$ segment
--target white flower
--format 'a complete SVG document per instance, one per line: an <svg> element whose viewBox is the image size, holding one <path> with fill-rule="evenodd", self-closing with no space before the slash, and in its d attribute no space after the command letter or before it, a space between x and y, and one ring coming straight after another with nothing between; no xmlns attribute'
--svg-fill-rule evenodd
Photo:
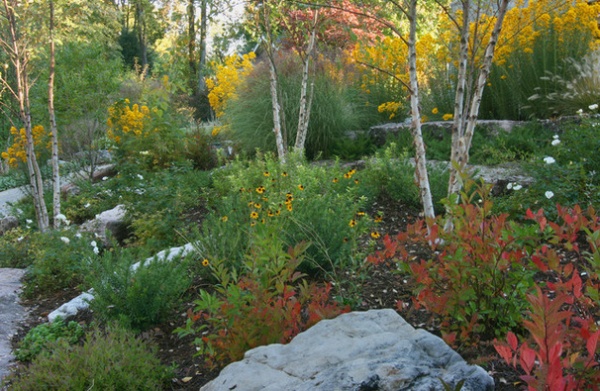
<svg viewBox="0 0 600 391"><path fill-rule="evenodd" d="M555 194L551 191L547 191L545 192L545 196L547 199L551 199L554 195Z"/></svg>
<svg viewBox="0 0 600 391"><path fill-rule="evenodd" d="M143 180L144 178L142 175L138 174L137 175L138 179Z"/></svg>
<svg viewBox="0 0 600 391"><path fill-rule="evenodd" d="M76 238L81 238L82 236L83 235L79 232L78 231L75 235Z"/></svg>
<svg viewBox="0 0 600 391"><path fill-rule="evenodd" d="M555 159L552 157L548 156L543 159L546 164L551 164L555 163Z"/></svg>
<svg viewBox="0 0 600 391"><path fill-rule="evenodd" d="M583 113L583 109L579 109L576 113L580 115L584 114Z"/></svg>
<svg viewBox="0 0 600 391"><path fill-rule="evenodd" d="M66 217L64 214L59 214L55 216L55 220L56 220L67 225L71 224L70 223L70 222Z"/></svg>
<svg viewBox="0 0 600 391"><path fill-rule="evenodd" d="M513 184L511 181L509 184L508 182L507 189L510 190L511 190L513 186Z"/></svg>
<svg viewBox="0 0 600 391"><path fill-rule="evenodd" d="M595 110L598 109L599 105L597 104L593 104L589 106L590 111L591 110Z"/></svg>
<svg viewBox="0 0 600 391"><path fill-rule="evenodd" d="M70 239L66 237L61 237L60 240L65 243L68 244L70 243Z"/></svg>
<svg viewBox="0 0 600 391"><path fill-rule="evenodd" d="M102 181L106 181L108 178L109 177L106 176L102 177Z"/></svg>
<svg viewBox="0 0 600 391"><path fill-rule="evenodd" d="M554 136L553 134L553 139L558 139L559 137L556 133Z"/></svg>
<svg viewBox="0 0 600 391"><path fill-rule="evenodd" d="M95 241L93 241L89 244L93 247L97 247L97 242Z"/></svg>
<svg viewBox="0 0 600 391"><path fill-rule="evenodd" d="M28 224L28 225L33 223L34 222L30 219L26 219L26 224Z"/></svg>
<svg viewBox="0 0 600 391"><path fill-rule="evenodd" d="M518 184L515 184L515 186L513 186L513 190L517 191L521 189L522 189L522 185Z"/></svg>
<svg viewBox="0 0 600 391"><path fill-rule="evenodd" d="M93 252L97 255L99 254L99 250L98 247L94 247L93 250Z"/></svg>
<svg viewBox="0 0 600 391"><path fill-rule="evenodd" d="M552 146L556 146L560 144L562 142L558 139L554 139L551 143Z"/></svg>
<svg viewBox="0 0 600 391"><path fill-rule="evenodd" d="M21 237L17 238L17 241L20 242L25 238L23 236L19 236Z"/></svg>
<svg viewBox="0 0 600 391"><path fill-rule="evenodd" d="M91 205L89 202L85 204L84 207L85 208L89 208Z"/></svg>

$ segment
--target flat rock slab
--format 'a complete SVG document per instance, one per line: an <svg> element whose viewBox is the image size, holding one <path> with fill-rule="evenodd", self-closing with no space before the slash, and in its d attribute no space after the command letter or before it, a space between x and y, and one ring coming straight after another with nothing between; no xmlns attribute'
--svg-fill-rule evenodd
<svg viewBox="0 0 600 391"><path fill-rule="evenodd" d="M275 344L256 348L246 352L244 359L226 366L216 379L201 388L202 391L266 391L316 391L343 390L420 391L445 390L440 378L454 389L458 382L465 380L462 391L490 391L494 389L494 381L481 367L469 365L440 338L422 329L415 329L394 311L389 309L347 313L331 320L324 320L297 336L287 345Z"/></svg>
<svg viewBox="0 0 600 391"><path fill-rule="evenodd" d="M20 280L25 274L25 269L0 268L0 380L9 373L9 366L13 356L11 350L11 339L16 332L18 326L26 314L25 308L20 305L18 295L21 284Z"/></svg>

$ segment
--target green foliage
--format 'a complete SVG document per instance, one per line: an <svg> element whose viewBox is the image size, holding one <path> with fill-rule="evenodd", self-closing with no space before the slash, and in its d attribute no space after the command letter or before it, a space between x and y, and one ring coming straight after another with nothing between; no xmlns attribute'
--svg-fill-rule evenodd
<svg viewBox="0 0 600 391"><path fill-rule="evenodd" d="M600 182L597 171L600 166L600 160L596 151L600 148L595 133L596 120L583 119L580 124L574 123L564 125L564 130L552 137L548 135L546 140L538 140L539 151L530 163L522 165L526 171L535 181L525 188L517 190L513 189L507 194L495 200L495 210L508 213L515 218L520 218L528 208L543 208L551 219L556 218L556 204L571 206L578 204L584 206L590 205L596 207L600 206L600 199L598 189Z"/></svg>
<svg viewBox="0 0 600 391"><path fill-rule="evenodd" d="M287 164L283 165L270 154L247 164L237 161L214 173L213 180L216 193L212 197L218 201L213 205L209 205L213 210L203 224L199 245L207 258L226 260L236 265L245 256L253 239L265 231L270 232L274 230L281 234L286 247L304 241L313 243L306 253L307 263L301 268L330 271L352 260L352 256L357 247L357 238L363 233L368 232L371 223L369 217L364 214L365 198L359 196L360 173L355 170L342 171L339 166L329 167L308 165L293 155L289 156Z"/></svg>
<svg viewBox="0 0 600 391"><path fill-rule="evenodd" d="M30 330L20 343L18 348L15 352L15 357L21 361L32 361L36 356L45 351L49 354L47 348L50 343L63 339L67 341L71 345L76 344L84 334L84 329L79 323L72 321L67 323L58 317L53 323L43 323Z"/></svg>
<svg viewBox="0 0 600 391"><path fill-rule="evenodd" d="M98 317L103 320L117 320L126 325L135 329L144 330L164 320L177 303L181 296L189 288L190 280L187 271L187 262L180 257L176 257L172 260L156 259L141 261L137 269L132 266L137 262L129 249L121 249L104 253L102 259L92 265L88 281L95 291L94 295L95 299L91 303L91 308Z"/></svg>
<svg viewBox="0 0 600 391"><path fill-rule="evenodd" d="M205 129L200 128L186 134L185 143L185 156L187 160L191 161L194 169L201 170L209 170L215 168L218 163L216 152L212 145L211 135L207 134Z"/></svg>
<svg viewBox="0 0 600 391"><path fill-rule="evenodd" d="M163 390L172 375L172 370L162 365L156 355L156 349L137 338L129 331L114 324L108 326L104 332L97 328L88 334L83 345L70 346L68 342L63 339L48 345L51 354L38 355L20 376L10 374L5 380L13 390L38 390L42 389L87 390L92 388L106 390Z"/></svg>
<svg viewBox="0 0 600 391"><path fill-rule="evenodd" d="M332 155L333 155L342 160L358 160L375 152L376 148L371 137L364 133L357 133L354 137L344 136L335 141L335 143L332 149Z"/></svg>
<svg viewBox="0 0 600 391"><path fill-rule="evenodd" d="M344 311L329 299L330 285L322 287L302 279L303 275L296 271L302 260L302 255L309 244L301 243L285 252L282 248L285 244L277 232L273 231L269 234L255 239L240 268L228 268L223 262L204 260L205 267L210 267L217 282L213 294L201 289L199 299L194 302L195 306L194 311L189 311L186 326L177 330L180 336L200 334L195 341L208 363L213 365L224 364L241 359L246 351L255 347L272 343L287 343L296 335L324 318L334 317Z"/></svg>
<svg viewBox="0 0 600 391"><path fill-rule="evenodd" d="M31 265L33 261L30 256L29 249L29 240L30 230L18 227L7 232L4 235L0 236L0 267L19 268L25 268Z"/></svg>
<svg viewBox="0 0 600 391"><path fill-rule="evenodd" d="M36 232L26 237L28 246L27 257L32 262L25 279L23 294L28 297L32 297L68 288L74 288L82 284L88 268L88 262L96 257L90 236L75 233L71 230L53 230L45 233Z"/></svg>
<svg viewBox="0 0 600 391"><path fill-rule="evenodd" d="M311 110L306 146L306 154L309 159L331 156L337 141L344 137L344 131L362 129L368 126L369 116L366 112L364 103L361 99L359 92L336 78L332 72L323 68L336 66L329 64L319 64L314 83L314 93ZM230 136L239 147L252 154L257 148L263 151L275 151L275 140L273 131L272 106L270 95L269 75L266 63L258 64L243 86L238 90L236 99L228 105L225 114L225 119L230 126ZM298 61L287 55L279 59L278 70L283 123L284 138L289 146L294 146L298 121L301 74L301 67Z"/></svg>
<svg viewBox="0 0 600 391"><path fill-rule="evenodd" d="M395 142L390 142L385 149L366 161L366 167L362 174L363 179L360 186L360 191L370 199L383 196L402 203L410 208L419 209L421 205L419 191L414 179L414 166L410 163L406 150L402 151ZM438 213L442 213L444 209L440 201L447 195L448 171L436 165L430 165L428 171L435 208Z"/></svg>
<svg viewBox="0 0 600 391"><path fill-rule="evenodd" d="M4 191L10 189L20 187L28 184L27 178L21 170L9 170L9 172L5 174L0 175L0 191ZM5 151L7 148L3 148L0 150Z"/></svg>

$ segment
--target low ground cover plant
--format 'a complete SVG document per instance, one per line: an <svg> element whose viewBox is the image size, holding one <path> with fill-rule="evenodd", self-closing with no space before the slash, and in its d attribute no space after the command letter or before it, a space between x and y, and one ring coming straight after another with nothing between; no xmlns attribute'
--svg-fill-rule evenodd
<svg viewBox="0 0 600 391"><path fill-rule="evenodd" d="M30 330L19 344L19 348L15 352L15 357L21 361L31 361L38 355L43 352L49 353L46 347L62 338L72 345L78 342L84 336L84 329L80 324L74 321L66 322L59 318L52 323L43 323Z"/></svg>
<svg viewBox="0 0 600 391"><path fill-rule="evenodd" d="M97 328L88 333L83 344L72 346L65 340L59 340L47 346L52 353L47 355L38 355L21 375L10 375L4 380L15 390L63 389L84 390L95 388L106 390L123 390L127 389L148 390L162 390L172 376L172 369L163 365L155 355L156 349L139 339L130 331L113 324L107 326L105 330Z"/></svg>

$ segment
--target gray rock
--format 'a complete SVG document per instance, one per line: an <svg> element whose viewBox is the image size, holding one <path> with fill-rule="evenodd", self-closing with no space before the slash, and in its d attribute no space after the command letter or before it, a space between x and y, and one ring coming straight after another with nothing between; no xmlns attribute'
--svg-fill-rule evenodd
<svg viewBox="0 0 600 391"><path fill-rule="evenodd" d="M234 389L238 391L269 390L305 391L314 390L364 390L399 391L404 390L419 391L444 390L441 379L452 387L464 379L463 391L490 391L494 389L494 381L481 367L468 365L462 358L438 337L422 329L415 329L394 311L389 309L347 313L331 320L323 320L308 330L298 335L287 345L275 344L256 348L246 352L244 360L227 365L216 379L201 388L202 391L225 391Z"/></svg>
<svg viewBox="0 0 600 391"><path fill-rule="evenodd" d="M16 332L18 324L26 314L26 310L19 304L18 291L21 286L20 280L25 274L25 269L0 268L0 380L8 374L11 361L14 359L11 350L11 339Z"/></svg>
<svg viewBox="0 0 600 391"><path fill-rule="evenodd" d="M110 232L117 240L123 237L126 230L126 225L124 221L126 211L124 205L119 205L114 208L96 215L95 219L86 222L81 225L79 229L83 232L89 232L95 234L106 246L108 243L107 232Z"/></svg>
<svg viewBox="0 0 600 391"><path fill-rule="evenodd" d="M18 219L16 217L12 216L8 216L4 218L0 217L0 236L4 235L5 233L14 228L18 227L19 223Z"/></svg>

